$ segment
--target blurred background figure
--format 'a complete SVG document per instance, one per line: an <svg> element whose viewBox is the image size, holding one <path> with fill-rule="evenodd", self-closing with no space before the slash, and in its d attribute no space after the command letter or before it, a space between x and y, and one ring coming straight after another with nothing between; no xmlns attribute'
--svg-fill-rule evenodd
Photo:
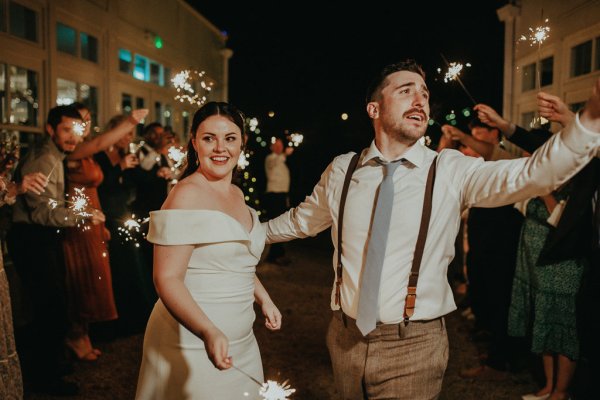
<svg viewBox="0 0 600 400"><path fill-rule="evenodd" d="M271 152L265 157L266 189L264 197L264 204L269 218L272 219L284 213L289 207L290 172L286 162L286 158L293 153L294 147L285 147L282 138L275 138L270 147ZM285 254L285 250L284 243L272 243L270 247L265 261L282 266L290 265L291 261Z"/></svg>

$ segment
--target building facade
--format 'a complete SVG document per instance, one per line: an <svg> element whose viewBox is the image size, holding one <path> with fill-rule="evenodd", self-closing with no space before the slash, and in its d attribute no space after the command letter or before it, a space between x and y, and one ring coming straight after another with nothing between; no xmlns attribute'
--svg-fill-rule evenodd
<svg viewBox="0 0 600 400"><path fill-rule="evenodd" d="M113 115L130 112L133 108L147 108L151 111L145 122L157 121L169 126L184 139L187 135L193 113L197 107L174 99L177 93L170 80L176 73L185 69L205 71L204 81L213 88L210 92L204 91L197 80L192 83L199 94L203 90L209 100L227 100L228 60L233 53L226 46L226 36L183 0L0 0L0 130L4 136L20 137L21 143L26 146L32 135L44 133L45 118L49 109L57 105L81 101L92 111L95 130L99 131Z"/></svg>
<svg viewBox="0 0 600 400"><path fill-rule="evenodd" d="M600 75L600 0L574 0L570 1L554 0L522 0L513 2L497 10L498 17L505 25L504 81L503 92L503 117L528 128L537 110L536 94L540 90L559 96L573 110L580 109L590 95L593 84ZM539 45L529 39L533 31L542 25L550 28L547 39Z"/></svg>

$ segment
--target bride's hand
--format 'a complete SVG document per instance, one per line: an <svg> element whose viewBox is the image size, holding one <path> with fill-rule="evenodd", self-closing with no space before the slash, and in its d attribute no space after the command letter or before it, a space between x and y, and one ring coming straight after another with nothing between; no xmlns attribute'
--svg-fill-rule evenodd
<svg viewBox="0 0 600 400"><path fill-rule="evenodd" d="M282 316L280 312L271 300L263 303L261 307L263 315L266 319L265 324L268 329L273 330L280 330L282 321Z"/></svg>
<svg viewBox="0 0 600 400"><path fill-rule="evenodd" d="M230 368L232 364L232 358L227 355L229 343L227 338L218 328L214 327L205 334L203 338L208 356L210 360L217 369L222 370Z"/></svg>

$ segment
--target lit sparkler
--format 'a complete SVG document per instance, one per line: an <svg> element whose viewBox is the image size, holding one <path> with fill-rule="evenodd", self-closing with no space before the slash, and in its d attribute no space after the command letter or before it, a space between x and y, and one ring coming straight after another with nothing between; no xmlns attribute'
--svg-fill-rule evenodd
<svg viewBox="0 0 600 400"><path fill-rule="evenodd" d="M72 123L72 127L73 131L77 136L82 137L84 136L85 132L88 122L79 122L75 121Z"/></svg>
<svg viewBox="0 0 600 400"><path fill-rule="evenodd" d="M183 70L175 75L171 80L171 81L177 92L175 99L183 103L183 102L187 101L190 105L201 106L208 100L206 95L197 93L193 83L198 82L199 89L206 93L210 92L212 90L213 82L207 82L205 78L205 71L189 70Z"/></svg>
<svg viewBox="0 0 600 400"><path fill-rule="evenodd" d="M50 198L48 200L48 204L51 209L55 209L58 205L58 201L56 199Z"/></svg>
<svg viewBox="0 0 600 400"><path fill-rule="evenodd" d="M87 211L89 204L89 197L85 193L85 188L74 188L75 194L70 202L71 204L69 208L74 211L75 215L83 217L91 217L92 215Z"/></svg>
<svg viewBox="0 0 600 400"><path fill-rule="evenodd" d="M529 32L528 36L522 35L519 40L522 41L528 41L531 47L536 45L541 46L542 43L549 37L550 27L546 25L542 25L534 28L530 27L528 28ZM548 24L549 19L547 18L543 22Z"/></svg>
<svg viewBox="0 0 600 400"><path fill-rule="evenodd" d="M259 393L263 398L265 400L288 400L288 396L294 393L297 390L292 388L287 384L287 380L280 384L276 381L268 380L264 383L262 383L257 379L243 370L232 364L231 367L243 374L258 385L260 386Z"/></svg>
<svg viewBox="0 0 600 400"><path fill-rule="evenodd" d="M474 104L478 104L477 103L469 92L466 88L461 79L460 74L465 66L467 67L471 67L471 64L469 63L464 64L455 62L449 62L443 54L440 54L442 58L447 65L448 69L444 76L444 82L447 83L456 80L461 86L467 95ZM442 73L441 72L441 68L438 68L438 72Z"/></svg>
<svg viewBox="0 0 600 400"><path fill-rule="evenodd" d="M241 169L245 169L249 164L249 154L242 152L239 157L238 160L238 167Z"/></svg>
<svg viewBox="0 0 600 400"><path fill-rule="evenodd" d="M258 393L266 400L287 400L289 395L293 394L297 390L292 388L288 385L286 381L281 384L275 381L267 380L267 382L263 384Z"/></svg>
<svg viewBox="0 0 600 400"><path fill-rule="evenodd" d="M178 168L183 164L186 158L187 154L188 153L181 148L182 147L171 146L168 150L168 156L170 160L174 163L173 167L177 169Z"/></svg>
<svg viewBox="0 0 600 400"><path fill-rule="evenodd" d="M138 237L140 233L141 226L149 221L149 218L141 219L136 219L134 214L132 214L131 217L124 222L122 227L117 228L119 235L123 237L126 242L130 241L134 243L135 247L139 247Z"/></svg>

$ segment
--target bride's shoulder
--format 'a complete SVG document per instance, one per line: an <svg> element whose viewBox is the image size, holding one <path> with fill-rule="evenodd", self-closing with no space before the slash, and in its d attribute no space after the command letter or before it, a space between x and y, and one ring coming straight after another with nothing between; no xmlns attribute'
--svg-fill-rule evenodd
<svg viewBox="0 0 600 400"><path fill-rule="evenodd" d="M173 209L202 209L208 199L207 191L203 187L202 182L198 182L190 179L186 179L177 183L169 193L160 210Z"/></svg>

